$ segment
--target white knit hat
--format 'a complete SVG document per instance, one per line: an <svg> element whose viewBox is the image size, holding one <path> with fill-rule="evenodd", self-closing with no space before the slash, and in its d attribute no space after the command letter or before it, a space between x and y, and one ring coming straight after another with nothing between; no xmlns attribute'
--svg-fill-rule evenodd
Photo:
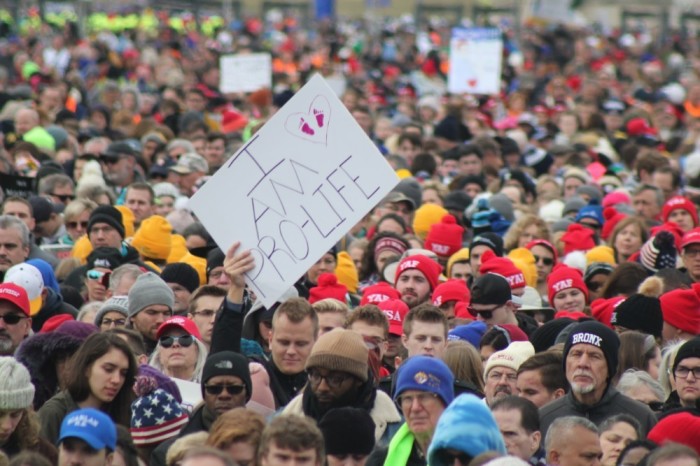
<svg viewBox="0 0 700 466"><path fill-rule="evenodd" d="M0 357L0 410L6 411L29 408L33 402L35 388L31 381L29 371L12 357Z"/></svg>
<svg viewBox="0 0 700 466"><path fill-rule="evenodd" d="M486 378L490 370L496 367L505 367L517 371L522 363L531 356L535 354L534 346L529 342L520 341L516 341L511 343L508 347L491 355L487 361L484 372L484 378Z"/></svg>

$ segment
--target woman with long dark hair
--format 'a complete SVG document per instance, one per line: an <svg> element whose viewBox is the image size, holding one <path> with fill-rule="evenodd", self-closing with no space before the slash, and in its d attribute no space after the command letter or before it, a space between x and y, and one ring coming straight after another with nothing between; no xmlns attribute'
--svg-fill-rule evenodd
<svg viewBox="0 0 700 466"><path fill-rule="evenodd" d="M116 424L129 426L131 410L130 405L134 396L132 389L137 371L137 363L127 343L117 335L109 332L92 334L70 360L66 388L46 402L38 412L41 423L41 436L53 444L57 442L61 423L66 414L78 409L90 407L101 410L109 415Z"/></svg>

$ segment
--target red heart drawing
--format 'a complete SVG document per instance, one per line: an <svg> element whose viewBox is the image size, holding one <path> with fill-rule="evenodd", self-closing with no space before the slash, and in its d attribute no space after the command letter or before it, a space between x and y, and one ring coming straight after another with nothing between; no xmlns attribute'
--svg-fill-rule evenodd
<svg viewBox="0 0 700 466"><path fill-rule="evenodd" d="M313 99L309 108L308 112L296 112L289 115L286 120L285 125L286 131L294 136L316 144L327 144L327 137L328 127L330 123L331 111L330 103L326 97L322 95L318 95Z"/></svg>
<svg viewBox="0 0 700 466"><path fill-rule="evenodd" d="M470 87L474 87L476 86L478 82L477 79L473 78L467 81L467 83Z"/></svg>

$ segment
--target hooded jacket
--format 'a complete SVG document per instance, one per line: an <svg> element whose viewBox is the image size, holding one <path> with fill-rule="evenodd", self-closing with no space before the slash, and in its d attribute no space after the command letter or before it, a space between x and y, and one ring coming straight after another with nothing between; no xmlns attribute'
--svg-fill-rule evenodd
<svg viewBox="0 0 700 466"><path fill-rule="evenodd" d="M464 394L456 398L445 410L440 417L434 432L428 451L428 463L432 466L448 466L439 455L440 450L449 449L457 450L465 453L473 458L488 451L495 451L503 455L507 454L505 444L498 426L491 412L482 400L472 394Z"/></svg>
<svg viewBox="0 0 700 466"><path fill-rule="evenodd" d="M73 306L63 301L62 296L54 291L53 289L46 287L44 289L47 293L42 306L38 313L32 317L32 329L36 332L38 332L46 321L52 317L62 314L70 314L75 318L79 311Z"/></svg>
<svg viewBox="0 0 700 466"><path fill-rule="evenodd" d="M83 340L68 334L57 332L36 334L24 340L15 354L15 358L29 370L32 382L35 387L34 404L34 409L38 410L41 406L58 392L59 383L56 365L59 361L67 359L77 351Z"/></svg>
<svg viewBox="0 0 700 466"><path fill-rule="evenodd" d="M600 401L593 405L586 405L579 402L570 391L564 396L555 400L540 408L540 432L546 432L552 422L559 417L568 416L580 416L588 419L595 424L598 425L611 416L618 414L629 414L638 420L641 427L641 433L644 438L656 423L656 418L654 414L647 406L624 395L612 387L608 387Z"/></svg>

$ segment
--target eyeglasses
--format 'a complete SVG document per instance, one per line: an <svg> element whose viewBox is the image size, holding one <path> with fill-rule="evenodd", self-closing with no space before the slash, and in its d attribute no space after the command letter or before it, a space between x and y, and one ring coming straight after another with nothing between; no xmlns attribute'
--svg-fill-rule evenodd
<svg viewBox="0 0 700 466"><path fill-rule="evenodd" d="M497 371L491 371L488 376L488 380L489 379L493 381L500 381L505 375L507 383L508 382L516 382L517 378L517 374L508 374Z"/></svg>
<svg viewBox="0 0 700 466"><path fill-rule="evenodd" d="M75 199L75 195L71 194L67 194L47 193L51 196L58 198L61 202L65 203L69 201L71 201Z"/></svg>
<svg viewBox="0 0 700 466"><path fill-rule="evenodd" d="M469 455L463 452L455 452L447 450L441 450L437 452L438 459L439 457L439 462L448 465L454 465L455 460L459 460L461 464L465 465L471 462L473 458Z"/></svg>
<svg viewBox="0 0 700 466"><path fill-rule="evenodd" d="M674 372L675 377L685 379L692 372L694 379L700 379L700 367L688 368L689 367L679 365Z"/></svg>
<svg viewBox="0 0 700 466"><path fill-rule="evenodd" d="M683 251L683 255L690 257L696 257L700 255L700 249L684 249Z"/></svg>
<svg viewBox="0 0 700 466"><path fill-rule="evenodd" d="M71 222L66 222L66 227L70 229L75 229L79 226L83 229L87 229L88 225L88 221L81 222L73 221L69 221Z"/></svg>
<svg viewBox="0 0 700 466"><path fill-rule="evenodd" d="M112 325L119 326L125 326L126 324L126 319L114 319L104 318L101 325L104 327L108 327Z"/></svg>
<svg viewBox="0 0 700 466"><path fill-rule="evenodd" d="M208 309L200 311L192 312L192 316L201 316L205 318L209 318L213 317L216 313L216 311L209 309Z"/></svg>
<svg viewBox="0 0 700 466"><path fill-rule="evenodd" d="M549 258L543 257L537 255L533 255L535 259L536 263L541 261L545 266L549 266L553 265L554 261L554 259L553 258Z"/></svg>
<svg viewBox="0 0 700 466"><path fill-rule="evenodd" d="M217 396L221 394L225 389L229 395L237 395L242 393L245 388L245 385L237 385L206 385L205 388L206 393L213 396Z"/></svg>
<svg viewBox="0 0 700 466"><path fill-rule="evenodd" d="M27 316L19 314L13 313L9 314L7 314L0 316L0 320L1 319L8 325L15 325L19 323L21 319L27 318Z"/></svg>
<svg viewBox="0 0 700 466"><path fill-rule="evenodd" d="M160 338L159 341L160 345L164 348L168 348L172 347L177 342L181 347L186 348L190 346L194 343L194 337L191 335L185 335L183 336L165 336Z"/></svg>
<svg viewBox="0 0 700 466"><path fill-rule="evenodd" d="M98 281L102 280L106 272L98 271L100 270L91 269L86 272L86 277L90 280Z"/></svg>
<svg viewBox="0 0 700 466"><path fill-rule="evenodd" d="M429 402L438 398L438 395L434 393L423 392L415 395L401 395L397 397L396 402L399 407L404 410L409 409L413 404L416 400L420 406L425 406L425 404Z"/></svg>
<svg viewBox="0 0 700 466"><path fill-rule="evenodd" d="M324 376L316 371L310 371L306 374L308 375L308 379L312 385L320 385L321 381L324 379L329 387L335 389L340 387L344 382L350 378L349 376L341 374L335 373L330 373Z"/></svg>
<svg viewBox="0 0 700 466"><path fill-rule="evenodd" d="M470 305L466 308L471 315L475 316L479 315L480 316L485 320L490 319L492 318L493 314L497 309L501 307L502 306L498 305L490 309L482 310L477 310Z"/></svg>

